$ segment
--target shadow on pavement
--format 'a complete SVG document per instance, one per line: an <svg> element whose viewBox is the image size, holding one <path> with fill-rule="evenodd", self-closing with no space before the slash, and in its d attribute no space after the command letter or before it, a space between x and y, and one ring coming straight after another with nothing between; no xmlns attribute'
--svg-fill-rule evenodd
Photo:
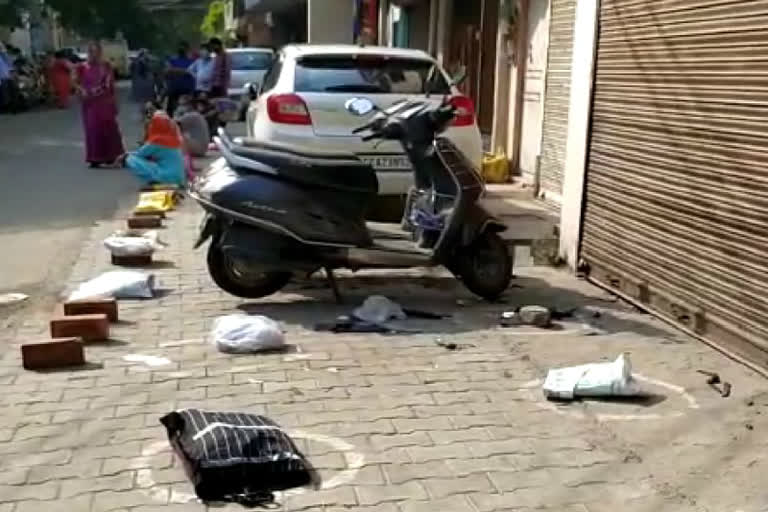
<svg viewBox="0 0 768 512"><path fill-rule="evenodd" d="M596 296L585 295L577 290L553 286L543 278L525 277L516 279L514 284L497 303L489 303L474 296L452 277L410 277L366 276L339 279L339 287L345 304L336 304L331 290L323 279L313 279L296 282L285 289L284 294L289 296L291 300L267 298L237 306L242 312L265 315L282 322L312 329L319 323L327 323L342 315L348 315L370 295L383 295L396 302L404 308L451 316L444 319L410 319L396 324L417 332L410 334L455 334L463 332L493 329L499 327L500 314L527 305L540 305L559 312L573 312L570 316L554 323L553 328L536 330L543 333L593 329L591 334L608 334L630 332L650 337L669 337L669 331L656 327L645 320L632 318L638 313L628 304ZM537 328L524 327L525 332ZM508 328L509 333L518 328Z"/></svg>

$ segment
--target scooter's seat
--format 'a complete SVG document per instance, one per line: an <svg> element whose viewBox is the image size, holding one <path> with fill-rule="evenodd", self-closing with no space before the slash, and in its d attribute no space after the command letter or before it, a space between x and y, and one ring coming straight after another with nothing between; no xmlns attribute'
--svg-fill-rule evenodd
<svg viewBox="0 0 768 512"><path fill-rule="evenodd" d="M236 139L229 148L236 155L268 166L284 179L307 185L370 194L374 195L378 193L378 182L374 169L352 153L308 150L285 144L257 141L250 139Z"/></svg>

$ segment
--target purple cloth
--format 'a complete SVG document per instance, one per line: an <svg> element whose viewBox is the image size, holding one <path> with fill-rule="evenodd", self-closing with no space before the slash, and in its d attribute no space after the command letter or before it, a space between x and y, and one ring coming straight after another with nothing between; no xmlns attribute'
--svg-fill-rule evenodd
<svg viewBox="0 0 768 512"><path fill-rule="evenodd" d="M79 69L80 85L83 91L82 112L86 143L86 161L90 163L111 163L124 153L122 138L117 120L117 106L114 89L113 74L108 64L97 64L85 63Z"/></svg>

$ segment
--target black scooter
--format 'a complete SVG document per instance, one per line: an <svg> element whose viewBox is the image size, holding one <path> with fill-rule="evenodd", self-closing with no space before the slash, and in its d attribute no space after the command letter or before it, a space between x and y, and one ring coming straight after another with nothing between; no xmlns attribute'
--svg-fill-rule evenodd
<svg viewBox="0 0 768 512"><path fill-rule="evenodd" d="M351 153L311 151L298 147L248 139L230 139L222 129L215 141L223 156L201 175L191 187L191 196L207 211L196 248L212 237L207 260L210 274L220 288L242 298L258 298L271 295L287 285L295 273L310 274L324 268L337 299L341 300L333 275L333 269L398 268L446 266L470 291L488 300L496 299L508 288L512 275L512 258L499 234L507 228L477 203L485 191L481 176L450 140L439 136L453 121L456 109L445 100L439 107L422 101L404 101L376 114L368 124L357 129L355 133L369 132L363 140L384 139L400 141L413 165L416 185L408 195L402 226L365 223L366 208L379 193L375 170ZM368 99L347 107L360 115L377 109Z"/></svg>

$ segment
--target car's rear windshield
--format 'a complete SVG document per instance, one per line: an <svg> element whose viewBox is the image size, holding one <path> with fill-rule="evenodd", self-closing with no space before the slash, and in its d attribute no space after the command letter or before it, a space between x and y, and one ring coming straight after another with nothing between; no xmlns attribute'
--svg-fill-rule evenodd
<svg viewBox="0 0 768 512"><path fill-rule="evenodd" d="M233 70L242 71L250 71L267 70L271 65L274 56L271 53L262 51L255 51L253 52L234 52L230 53Z"/></svg>
<svg viewBox="0 0 768 512"><path fill-rule="evenodd" d="M426 60L365 55L367 56L319 56L305 57L298 61L296 70L295 83L295 92L316 93L424 94L428 92L439 95L450 94L450 87L443 74L434 63Z"/></svg>

